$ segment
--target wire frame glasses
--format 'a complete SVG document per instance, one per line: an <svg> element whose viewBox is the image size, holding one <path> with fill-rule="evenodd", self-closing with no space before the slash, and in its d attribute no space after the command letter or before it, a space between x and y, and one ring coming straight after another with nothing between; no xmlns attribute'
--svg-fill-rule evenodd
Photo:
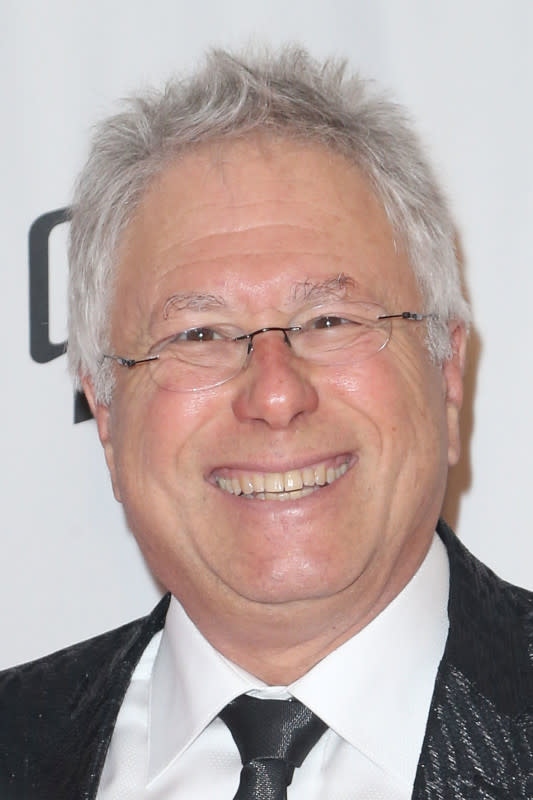
<svg viewBox="0 0 533 800"><path fill-rule="evenodd" d="M109 354L102 356L128 369L145 365L156 384L167 390L177 392L193 392L216 387L232 379L246 367L254 350L254 338L261 334L281 335L294 356L319 365L354 364L370 358L386 347L391 337L393 320L419 322L434 315L408 311L387 315L382 308L369 303L352 303L333 310L314 308L311 316L289 327L264 327L249 333L242 333L234 326L222 323L198 326L177 332L158 343L147 356L137 359Z"/></svg>

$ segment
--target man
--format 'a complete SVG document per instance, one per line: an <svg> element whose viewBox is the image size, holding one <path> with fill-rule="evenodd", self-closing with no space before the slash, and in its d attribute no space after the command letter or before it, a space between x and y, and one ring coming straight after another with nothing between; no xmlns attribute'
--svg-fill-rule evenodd
<svg viewBox="0 0 533 800"><path fill-rule="evenodd" d="M115 493L151 569L170 592L150 617L0 676L3 710L0 794L2 798L321 798L533 798L531 595L502 582L466 552L439 517L449 467L459 458L458 422L469 311L461 293L450 214L403 113L334 64L316 65L303 52L288 48L279 55L240 61L217 51L194 77L133 101L127 110L102 124L77 187L71 233L70 364L93 409Z"/></svg>

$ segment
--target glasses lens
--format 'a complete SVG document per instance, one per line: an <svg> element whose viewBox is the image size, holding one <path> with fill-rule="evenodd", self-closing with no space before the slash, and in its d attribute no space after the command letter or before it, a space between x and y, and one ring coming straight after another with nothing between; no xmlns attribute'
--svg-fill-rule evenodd
<svg viewBox="0 0 533 800"><path fill-rule="evenodd" d="M246 363L250 338L235 340L236 330L233 326L220 325L213 328L194 328L164 340L154 354L158 357L148 363L153 380L160 386L168 390L178 392L190 392L219 386L237 375ZM321 364L344 364L359 362L371 357L384 348L390 339L391 319L380 320L379 316L385 313L381 307L372 304L357 303L333 309L322 307L313 308L312 318L298 324L299 331L285 330L296 356Z"/></svg>
<svg viewBox="0 0 533 800"><path fill-rule="evenodd" d="M205 341L168 341L161 349L156 360L150 362L151 375L158 385L170 391L187 392L213 387L222 384L237 374L244 364L247 352L247 343L223 339L216 339Z"/></svg>
<svg viewBox="0 0 533 800"><path fill-rule="evenodd" d="M375 314L364 306L365 311L371 316L357 316L347 311L328 312L307 322L300 333L293 336L293 346L297 355L315 362L325 364L338 364L359 362L371 357L385 347L389 340L391 331L391 321L377 319L382 310Z"/></svg>

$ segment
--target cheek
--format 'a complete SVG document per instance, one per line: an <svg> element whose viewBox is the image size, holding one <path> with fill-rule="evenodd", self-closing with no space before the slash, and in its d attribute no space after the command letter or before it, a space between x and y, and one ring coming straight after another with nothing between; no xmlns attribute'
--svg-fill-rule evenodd
<svg viewBox="0 0 533 800"><path fill-rule="evenodd" d="M364 362L349 370L338 367L328 368L327 379L327 395L329 400L337 400L345 409L353 411L355 421L358 416L380 428L395 429L408 414L415 400L398 371L386 363L377 364L373 362Z"/></svg>
<svg viewBox="0 0 533 800"><path fill-rule="evenodd" d="M358 433L368 444L372 444L382 452L406 459L423 448L439 448L446 421L444 400L442 396L440 374L433 366L423 362L387 357L383 355L357 365L348 372L345 368L328 368L327 379L327 397L331 400L335 399L344 410L352 414L353 423L358 429Z"/></svg>
<svg viewBox="0 0 533 800"><path fill-rule="evenodd" d="M350 377L331 374L332 388L351 414L361 441L361 474L366 491L365 502L365 514L368 519L372 518L371 507L375 510L378 520L385 513L380 523L383 531L387 529L387 519L393 521L390 535L396 535L397 530L415 529L428 518L437 518L440 509L447 475L447 444L445 399L443 395L441 373L437 368L423 360L384 358L352 373Z"/></svg>
<svg viewBox="0 0 533 800"><path fill-rule="evenodd" d="M170 392L150 385L148 390L139 387L138 391L125 394L112 403L112 434L119 484L130 483L130 490L145 491L150 481L161 482L171 481L175 487L177 469L186 477L188 470L192 470L200 453L197 434L217 416L216 399L212 393L184 393Z"/></svg>

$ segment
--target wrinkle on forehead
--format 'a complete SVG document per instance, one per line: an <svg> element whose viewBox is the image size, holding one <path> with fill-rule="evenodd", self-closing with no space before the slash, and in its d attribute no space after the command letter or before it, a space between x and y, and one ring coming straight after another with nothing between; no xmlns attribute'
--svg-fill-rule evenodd
<svg viewBox="0 0 533 800"><path fill-rule="evenodd" d="M348 171L358 175L357 168L338 154L329 152L325 147L269 135L265 137L251 135L244 139L201 144L171 165L148 190L144 203L149 205L151 197L165 190L170 175L180 172L181 197L187 202L181 204L177 215L173 215L171 222L174 232L179 228L179 244L185 248L200 241L229 233L252 232L261 227L292 227L288 215L281 223L278 218L280 210L294 208L298 213L298 227L307 227L310 233L316 229L316 212L323 217L325 210L325 195L333 200L342 200L342 187L327 179L329 163L340 161ZM316 153L326 159L328 165L298 175L296 180L287 171L285 164L289 150L293 150L296 156ZM301 209L308 209L307 224L302 226ZM337 223L337 214L331 212L331 226ZM202 223L205 217L208 221L210 230L206 231ZM258 212L254 221L250 221L249 214L254 211ZM276 212L274 216L270 204L275 198ZM198 192L203 186L206 192ZM228 232L228 220L232 228ZM321 185L317 189L317 178ZM264 207L264 218L260 213Z"/></svg>

